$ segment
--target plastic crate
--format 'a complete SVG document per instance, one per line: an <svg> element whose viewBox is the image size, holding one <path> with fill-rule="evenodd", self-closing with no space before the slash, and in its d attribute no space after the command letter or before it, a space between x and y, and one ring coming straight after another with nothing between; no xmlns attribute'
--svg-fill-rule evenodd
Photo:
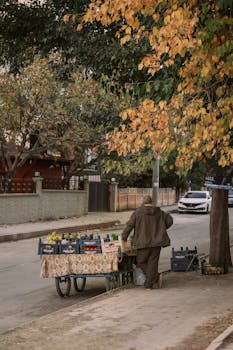
<svg viewBox="0 0 233 350"><path fill-rule="evenodd" d="M186 271L195 270L198 268L199 264L197 252L197 248L195 246L195 249L191 250L187 247L184 250L182 246L181 249L176 251L172 248L171 266L171 270L174 271Z"/></svg>
<svg viewBox="0 0 233 350"><path fill-rule="evenodd" d="M100 238L93 239L85 238L81 238L79 241L79 253L82 254L97 254L102 253L101 245L101 241Z"/></svg>
<svg viewBox="0 0 233 350"><path fill-rule="evenodd" d="M71 241L66 243L61 243L59 246L59 253L62 254L78 254L79 252L79 241L77 240L73 240L75 241Z"/></svg>
<svg viewBox="0 0 233 350"><path fill-rule="evenodd" d="M60 244L59 242L49 243L42 242L42 241L41 237L39 240L38 247L38 253L39 255L48 254L59 254L59 248Z"/></svg>
<svg viewBox="0 0 233 350"><path fill-rule="evenodd" d="M174 271L187 271L189 269L190 261L191 260L189 260L184 257L183 259L177 259L171 258L171 270Z"/></svg>
<svg viewBox="0 0 233 350"><path fill-rule="evenodd" d="M190 250L187 246L185 249L182 247L181 246L180 250L174 250L176 249L172 248L172 257L174 258L178 258L183 256L187 256L195 254L196 256L197 252L197 248L196 247L192 250Z"/></svg>

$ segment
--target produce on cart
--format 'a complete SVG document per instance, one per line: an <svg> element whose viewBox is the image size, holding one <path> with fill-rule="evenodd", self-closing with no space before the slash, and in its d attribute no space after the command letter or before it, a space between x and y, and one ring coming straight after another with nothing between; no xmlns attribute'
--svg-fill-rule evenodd
<svg viewBox="0 0 233 350"><path fill-rule="evenodd" d="M70 295L71 283L71 279L73 279L74 288L78 292L85 290L86 280L87 277L104 277L106 290L113 289L125 284L132 282L133 266L135 262L136 256L135 252L130 241L125 244L118 235L113 234L104 236L96 233L82 235L78 233L66 233L60 236L55 232L51 232L44 241L41 239L39 240L38 253L41 257L41 269L40 276L44 278L54 277L57 291L60 296L64 297Z"/></svg>

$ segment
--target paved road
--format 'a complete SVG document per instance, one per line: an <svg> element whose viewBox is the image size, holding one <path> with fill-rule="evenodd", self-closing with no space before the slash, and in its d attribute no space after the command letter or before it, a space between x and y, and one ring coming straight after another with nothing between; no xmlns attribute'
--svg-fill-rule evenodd
<svg viewBox="0 0 233 350"><path fill-rule="evenodd" d="M0 297L1 302L0 311L0 332L27 322L38 317L59 309L73 304L101 293L105 291L104 282L102 278L92 278L88 279L86 288L83 294L76 294L73 289L70 298L62 299L57 295L54 284L54 279L39 279L40 262L37 253L38 238L20 241L0 244L0 276L1 280ZM169 231L172 243L170 247L163 249L161 257L160 270L166 270L170 268L171 247L178 249L182 246L192 249L197 245L198 253L208 253L209 241L209 215L173 214L174 220L174 224ZM230 217L230 228L233 229L233 208L229 209ZM233 237L230 238L233 242Z"/></svg>

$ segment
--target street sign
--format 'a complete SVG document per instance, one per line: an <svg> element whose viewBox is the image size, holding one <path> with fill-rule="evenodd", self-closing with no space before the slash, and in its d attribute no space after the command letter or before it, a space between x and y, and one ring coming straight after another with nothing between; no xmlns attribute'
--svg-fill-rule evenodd
<svg viewBox="0 0 233 350"><path fill-rule="evenodd" d="M228 185L221 185L209 184L205 184L207 188L212 189L224 190L228 190L232 189L232 186Z"/></svg>
<svg viewBox="0 0 233 350"><path fill-rule="evenodd" d="M205 183L205 186L211 189L228 190L232 188L232 187L231 183L232 179L231 177L215 176L209 175L207 177L206 175L204 179Z"/></svg>

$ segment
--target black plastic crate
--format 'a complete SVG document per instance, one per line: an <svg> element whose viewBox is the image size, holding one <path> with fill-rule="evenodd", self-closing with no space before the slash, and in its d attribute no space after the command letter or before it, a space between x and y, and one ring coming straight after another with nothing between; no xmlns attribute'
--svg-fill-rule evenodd
<svg viewBox="0 0 233 350"><path fill-rule="evenodd" d="M58 242L50 243L46 243L42 242L42 241L41 237L39 240L38 247L38 253L39 255L50 254L59 254L59 249L60 243Z"/></svg>
<svg viewBox="0 0 233 350"><path fill-rule="evenodd" d="M176 251L172 248L171 268L172 271L186 271L195 270L199 267L199 262L197 253L197 249L195 246L195 249L191 250L187 247L184 250L182 246L181 249Z"/></svg>
<svg viewBox="0 0 233 350"><path fill-rule="evenodd" d="M102 250L100 246L90 245L81 245L79 248L80 255L81 254L98 254L102 253Z"/></svg>
<svg viewBox="0 0 233 350"><path fill-rule="evenodd" d="M171 258L171 270L174 271L185 271L190 270L189 266L190 264L190 260L189 260L184 257L183 259L177 259Z"/></svg>
<svg viewBox="0 0 233 350"><path fill-rule="evenodd" d="M79 243L80 247L91 246L101 247L101 242L100 238L95 239L81 238L79 241Z"/></svg>
<svg viewBox="0 0 233 350"><path fill-rule="evenodd" d="M59 246L59 253L62 254L79 254L79 241L77 240L73 240L75 241L71 241L66 243L61 243Z"/></svg>
<svg viewBox="0 0 233 350"><path fill-rule="evenodd" d="M82 249L80 250L80 254L101 254L102 252L102 250L100 249L96 249L92 248L91 250L91 248L89 249L85 248L87 249Z"/></svg>
<svg viewBox="0 0 233 350"><path fill-rule="evenodd" d="M182 256L187 256L197 254L197 250L196 246L193 250L190 250L187 246L185 249L182 247L181 246L180 250L174 250L176 249L172 248L172 257L174 258Z"/></svg>
<svg viewBox="0 0 233 350"><path fill-rule="evenodd" d="M82 238L79 240L79 244L80 254L95 254L102 253L101 246L101 242L100 238L92 239L86 238Z"/></svg>

